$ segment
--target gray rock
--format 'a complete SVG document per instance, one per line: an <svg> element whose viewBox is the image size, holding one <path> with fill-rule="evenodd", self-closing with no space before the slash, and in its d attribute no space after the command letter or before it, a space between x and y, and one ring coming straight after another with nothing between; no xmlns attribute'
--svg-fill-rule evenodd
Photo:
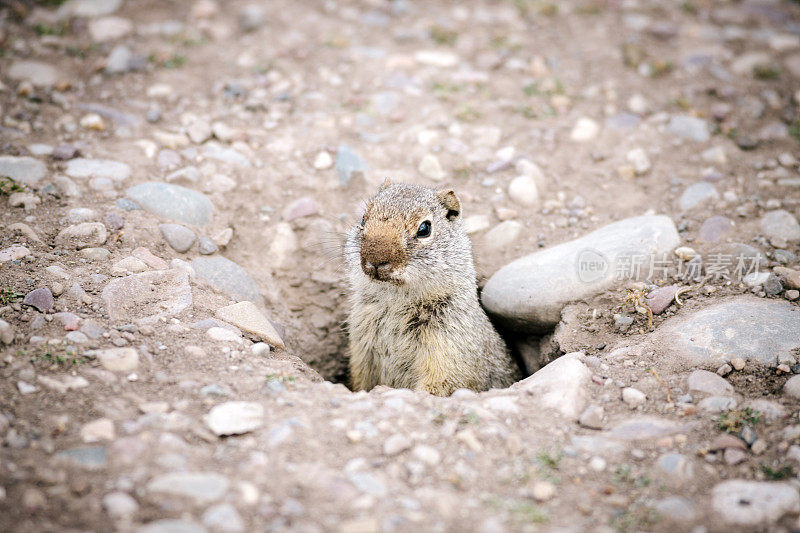
<svg viewBox="0 0 800 533"><path fill-rule="evenodd" d="M219 436L237 435L250 432L260 428L263 424L264 413L263 408L260 404L253 402L247 402L236 401L232 402L227 402L213 407L206 417L205 422L214 433Z"/></svg>
<svg viewBox="0 0 800 533"><path fill-rule="evenodd" d="M704 221L699 231L699 236L701 240L711 243L717 243L724 237L729 234L734 227L734 224L732 220L723 216L714 216Z"/></svg>
<svg viewBox="0 0 800 533"><path fill-rule="evenodd" d="M626 441L631 441L655 439L673 434L686 432L694 425L691 423L683 423L676 421L649 416L642 416L640 417L627 419L622 421L603 434L609 438Z"/></svg>
<svg viewBox="0 0 800 533"><path fill-rule="evenodd" d="M733 388L729 382L715 373L703 370L696 370L688 377L687 383L689 392L699 392L711 395L723 396L728 395L732 395L734 392Z"/></svg>
<svg viewBox="0 0 800 533"><path fill-rule="evenodd" d="M46 312L53 308L54 302L53 295L50 288L44 287L33 290L24 297L23 302L26 305L34 307L41 312Z"/></svg>
<svg viewBox="0 0 800 533"><path fill-rule="evenodd" d="M690 314L668 319L651 335L651 343L664 355L662 362L674 368L697 367L716 369L729 358L736 357L774 367L780 359L789 355L792 351L800 347L800 309L785 301L767 300L749 296L737 296Z"/></svg>
<svg viewBox="0 0 800 533"><path fill-rule="evenodd" d="M783 290L783 286L781 282L778 277L773 274L769 274L763 284L763 288L766 296L775 296L780 294Z"/></svg>
<svg viewBox="0 0 800 533"><path fill-rule="evenodd" d="M257 303L263 302L258 286L246 270L224 257L216 256L214 257L201 257L194 259L191 263L198 277L220 290L228 293L240 300L248 300Z"/></svg>
<svg viewBox="0 0 800 533"><path fill-rule="evenodd" d="M113 181L121 181L130 177L131 169L129 165L122 162L110 160L101 160L81 158L68 160L64 173L73 178L106 178Z"/></svg>
<svg viewBox="0 0 800 533"><path fill-rule="evenodd" d="M800 399L800 375L795 375L788 379L784 385L783 390L784 394Z"/></svg>
<svg viewBox="0 0 800 533"><path fill-rule="evenodd" d="M209 507L203 514L201 518L203 523L213 531L225 533L242 533L245 529L244 521L234 506L228 503L220 503Z"/></svg>
<svg viewBox="0 0 800 533"><path fill-rule="evenodd" d="M254 31L262 27L266 21L266 14L262 6L257 4L246 4L241 10L238 17L239 25L242 30L246 32Z"/></svg>
<svg viewBox="0 0 800 533"><path fill-rule="evenodd" d="M0 156L0 176L6 176L18 183L31 187L35 186L46 174L47 169L44 163L32 157L20 157L5 155Z"/></svg>
<svg viewBox="0 0 800 533"><path fill-rule="evenodd" d="M626 315L619 315L615 316L615 320L614 324L616 329L621 332L626 332L633 323L634 318Z"/></svg>
<svg viewBox="0 0 800 533"><path fill-rule="evenodd" d="M694 476L694 464L690 458L678 453L664 453L657 461L657 466L666 484L675 488L680 487L693 480Z"/></svg>
<svg viewBox="0 0 800 533"><path fill-rule="evenodd" d="M201 254L206 255L210 255L215 253L219 250L217 246L209 237L201 236L198 242L198 250Z"/></svg>
<svg viewBox="0 0 800 533"><path fill-rule="evenodd" d="M524 391L535 398L535 404L539 407L551 409L572 420L577 420L585 408L589 397L587 387L591 380L591 372L581 360L583 354L579 352L565 355L548 364L529 377L512 385L512 389Z"/></svg>
<svg viewBox="0 0 800 533"><path fill-rule="evenodd" d="M121 198L116 201L115 205L120 209L124 211L132 211L140 209L140 207L132 201L126 198Z"/></svg>
<svg viewBox="0 0 800 533"><path fill-rule="evenodd" d="M66 176L60 175L53 178L54 185L62 195L72 198L79 198L81 195L80 187L72 180Z"/></svg>
<svg viewBox="0 0 800 533"><path fill-rule="evenodd" d="M683 193L678 202L679 208L684 211L690 210L703 203L719 198L719 193L713 185L704 181L691 184Z"/></svg>
<svg viewBox="0 0 800 533"><path fill-rule="evenodd" d="M761 416L760 420L770 423L787 416L788 412L786 408L779 403L762 398L757 398L746 402L743 406L759 412Z"/></svg>
<svg viewBox="0 0 800 533"><path fill-rule="evenodd" d="M104 223L106 227L112 230L117 230L121 229L124 225L124 219L118 213L110 212L105 215L104 219Z"/></svg>
<svg viewBox="0 0 800 533"><path fill-rule="evenodd" d="M745 272L751 268L763 270L769 262L766 256L759 249L743 243L729 243L731 244L721 245L715 249L712 255L722 254L723 256L727 255L731 257L733 269L741 260L745 268Z"/></svg>
<svg viewBox="0 0 800 533"><path fill-rule="evenodd" d="M692 501L687 498L679 496L670 496L655 502L654 509L667 520L674 523L690 523L694 522L696 515L695 507Z"/></svg>
<svg viewBox="0 0 800 533"><path fill-rule="evenodd" d="M105 62L105 72L111 74L123 73L129 70L129 65L133 56L132 52L127 46L121 45L117 45L111 51Z"/></svg>
<svg viewBox="0 0 800 533"><path fill-rule="evenodd" d="M770 239L776 238L779 239L784 239L791 242L800 240L800 224L792 214L784 210L775 210L767 213L762 217L761 224L761 229L765 236Z"/></svg>
<svg viewBox="0 0 800 533"><path fill-rule="evenodd" d="M191 305L192 295L187 272L177 269L144 272L114 279L103 289L102 298L107 312L112 320L130 322L134 321L149 324L154 323L161 317L167 318L179 313Z"/></svg>
<svg viewBox="0 0 800 533"><path fill-rule="evenodd" d="M686 115L676 115L671 117L669 122L666 127L666 132L682 138L699 142L704 142L710 139L710 134L706 120Z"/></svg>
<svg viewBox="0 0 800 533"><path fill-rule="evenodd" d="M72 331L67 333L65 337L66 340L73 344L84 344L89 341L88 337L83 333L79 331Z"/></svg>
<svg viewBox="0 0 800 533"><path fill-rule="evenodd" d="M726 396L711 396L698 402L697 408L701 413L710 414L716 414L732 410L738 408L738 401L734 398Z"/></svg>
<svg viewBox="0 0 800 533"><path fill-rule="evenodd" d="M213 213L213 207L211 201L203 194L180 186L155 182L148 182L129 188L126 192L127 196L133 201L146 210L160 216L190 225L203 226L209 222Z"/></svg>
<svg viewBox="0 0 800 533"><path fill-rule="evenodd" d="M173 472L156 476L146 486L147 491L152 494L162 494L192 498L198 503L206 503L218 500L228 491L230 483L226 477L214 472Z"/></svg>
<svg viewBox="0 0 800 533"><path fill-rule="evenodd" d="M208 531L205 527L195 523L178 519L160 519L148 523L136 529L136 533L205 533Z"/></svg>
<svg viewBox="0 0 800 533"><path fill-rule="evenodd" d="M560 321L563 308L569 302L589 297L607 288L617 281L625 265L637 257L668 253L678 245L679 237L673 222L666 216L646 216L626 219L601 228L581 238L523 257L503 267L490 278L481 294L484 307L515 329L526 332L541 332L552 328Z"/></svg>
<svg viewBox="0 0 800 533"><path fill-rule="evenodd" d="M27 81L38 87L48 87L53 85L63 78L61 74L55 67L45 63L34 61L15 61L9 68L7 72L8 77L17 81Z"/></svg>
<svg viewBox="0 0 800 533"><path fill-rule="evenodd" d="M59 18L78 17L85 17L89 18L112 14L119 9L123 0L69 0L62 4L58 10L57 14Z"/></svg>
<svg viewBox="0 0 800 533"><path fill-rule="evenodd" d="M796 488L789 483L783 482L763 482L739 479L735 479L719 483L713 488L711 493L713 509L723 522L732 525L753 527L758 526L766 528L769 524L773 524L786 514L796 514L800 509L800 497Z"/></svg>
<svg viewBox="0 0 800 533"><path fill-rule="evenodd" d="M182 253L188 251L192 246L196 239L195 233L190 229L178 224L167 223L165 224L160 224L159 229L166 240L171 247L178 252Z"/></svg>
<svg viewBox="0 0 800 533"><path fill-rule="evenodd" d="M352 178L357 177L363 177L368 169L366 162L354 151L346 145L340 145L337 150L336 157L336 162L335 166L339 181L344 186L348 185Z"/></svg>
<svg viewBox="0 0 800 533"><path fill-rule="evenodd" d="M55 146L51 155L53 159L61 161L65 160L69 160L77 156L80 150L73 144L69 143L62 143L56 146Z"/></svg>
<svg viewBox="0 0 800 533"><path fill-rule="evenodd" d="M101 446L81 446L60 451L55 454L55 458L76 466L90 470L94 470L102 468L106 465L107 457L107 452L105 447Z"/></svg>

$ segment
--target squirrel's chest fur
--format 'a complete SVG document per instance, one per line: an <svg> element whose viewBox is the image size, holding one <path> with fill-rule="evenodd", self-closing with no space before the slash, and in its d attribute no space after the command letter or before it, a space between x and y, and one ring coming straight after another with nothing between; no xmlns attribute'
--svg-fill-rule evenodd
<svg viewBox="0 0 800 533"><path fill-rule="evenodd" d="M391 289L370 287L355 294L358 301L350 318L351 358L361 359L360 369L371 369L372 374L361 378L368 387L379 383L394 387L419 388L421 381L445 383L454 381L460 370L464 370L463 359L466 354L460 353L451 336L458 333L452 329L454 319L463 303L451 294L426 295L422 298Z"/></svg>

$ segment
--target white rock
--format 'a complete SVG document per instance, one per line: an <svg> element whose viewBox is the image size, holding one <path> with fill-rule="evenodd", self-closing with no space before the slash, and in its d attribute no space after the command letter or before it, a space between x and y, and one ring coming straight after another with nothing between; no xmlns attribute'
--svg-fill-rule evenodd
<svg viewBox="0 0 800 533"><path fill-rule="evenodd" d="M447 68L455 66L458 64L459 59L457 55L451 52L435 50L420 50L413 55L416 62L422 65L431 66L442 68Z"/></svg>
<svg viewBox="0 0 800 533"><path fill-rule="evenodd" d="M140 273L149 269L144 262L137 258L130 256L113 264L111 272L113 276L123 276L132 273Z"/></svg>
<svg viewBox="0 0 800 533"><path fill-rule="evenodd" d="M599 125L593 120L587 117L581 117L576 123L570 134L570 138L574 141L582 142L594 139L599 134Z"/></svg>
<svg viewBox="0 0 800 533"><path fill-rule="evenodd" d="M554 410L570 420L577 420L587 404L589 395L586 389L591 380L591 372L582 361L583 353L572 353L563 356L548 364L529 377L513 385L511 389L517 389L525 391L535 398L535 404L540 407Z"/></svg>
<svg viewBox="0 0 800 533"><path fill-rule="evenodd" d="M633 256L654 257L670 252L679 244L680 238L672 220L664 216L646 216L626 219L601 228L581 238L546 249L516 260L504 266L489 279L482 293L482 300L487 309L521 331L540 331L553 328L561 319L561 313L566 304L599 293L617 282L623 262ZM484 235L484 242L488 248L502 236L493 234L499 226ZM522 226L515 222L519 233Z"/></svg>
<svg viewBox="0 0 800 533"><path fill-rule="evenodd" d="M213 132L214 136L221 141L225 142L229 142L235 139L237 133L235 129L222 122L217 121L213 123L211 127Z"/></svg>
<svg viewBox="0 0 800 533"><path fill-rule="evenodd" d="M241 343L242 339L240 335L226 328L222 327L211 327L206 332L207 336L214 340L224 342L232 342Z"/></svg>
<svg viewBox="0 0 800 533"><path fill-rule="evenodd" d="M646 395L641 391L635 388L627 387L622 390L622 398L624 402L632 408L635 408L639 406L644 404L646 400Z"/></svg>
<svg viewBox="0 0 800 533"><path fill-rule="evenodd" d="M128 347L123 347L119 348L112 348L101 350L94 352L98 360L103 368L115 372L129 372L134 370L138 367L139 361L139 356L136 349Z"/></svg>
<svg viewBox="0 0 800 533"><path fill-rule="evenodd" d="M52 390L54 390L63 394L70 390L88 387L89 383L86 379L81 376L71 376L69 375L58 378L42 375L37 375L37 382ZM73 333L81 333L79 332L70 332Z"/></svg>
<svg viewBox="0 0 800 533"><path fill-rule="evenodd" d="M548 481L537 481L533 483L532 491L532 495L535 500L541 502L545 502L551 500L556 494L556 488L554 484Z"/></svg>
<svg viewBox="0 0 800 533"><path fill-rule="evenodd" d="M16 260L21 259L29 255L30 255L30 250L24 246L18 245L14 245L7 248L0 250L0 263L2 263Z"/></svg>
<svg viewBox="0 0 800 533"><path fill-rule="evenodd" d="M650 170L652 165L646 152L641 148L637 148L628 152L625 159L632 165L636 174L641 176L645 174Z"/></svg>
<svg viewBox="0 0 800 533"><path fill-rule="evenodd" d="M523 228L522 224L513 220L508 220L499 224L490 230L483 236L482 241L483 246L492 250L498 250L507 247L517 239Z"/></svg>
<svg viewBox="0 0 800 533"><path fill-rule="evenodd" d="M471 215L473 216L466 217L463 222L463 228L466 233L470 235L486 230L490 227L490 220L488 216L484 215Z"/></svg>
<svg viewBox="0 0 800 533"><path fill-rule="evenodd" d="M674 253L676 257L683 261L689 261L698 254L693 248L683 246L675 249Z"/></svg>
<svg viewBox="0 0 800 533"><path fill-rule="evenodd" d="M260 337L266 342L275 347L281 349L285 347L283 341L280 336L267 318L263 315L255 304L249 301L243 301L238 303L217 309L216 316L242 330Z"/></svg>
<svg viewBox="0 0 800 533"><path fill-rule="evenodd" d="M253 355L263 357L268 356L270 352L270 348L269 344L262 342L256 342L251 347L251 351Z"/></svg>
<svg viewBox="0 0 800 533"><path fill-rule="evenodd" d="M519 407L515 398L505 395L507 396L497 396L486 399L483 404L488 410L504 413L519 413Z"/></svg>
<svg viewBox="0 0 800 533"><path fill-rule="evenodd" d="M88 113L81 118L79 123L82 128L91 130L100 131L105 131L107 127L103 119L99 114L95 113Z"/></svg>
<svg viewBox="0 0 800 533"><path fill-rule="evenodd" d="M728 161L725 149L721 146L716 146L703 151L701 155L705 162L722 166L722 165L726 165Z"/></svg>
<svg viewBox="0 0 800 533"><path fill-rule="evenodd" d="M324 170L332 168L333 164L333 159L331 155L328 151L322 151L316 154L313 164L313 167L318 170Z"/></svg>
<svg viewBox="0 0 800 533"><path fill-rule="evenodd" d="M17 387L20 393L24 395L30 394L36 392L36 387L24 381L20 380L17 383Z"/></svg>
<svg viewBox="0 0 800 533"><path fill-rule="evenodd" d="M383 451L384 455L391 456L396 455L411 448L412 444L411 440L406 435L398 433L387 438L383 445Z"/></svg>
<svg viewBox="0 0 800 533"><path fill-rule="evenodd" d="M262 427L264 414L263 408L260 404L253 402L231 401L216 406L205 416L205 421L209 428L218 436L235 435L251 432Z"/></svg>
<svg viewBox="0 0 800 533"><path fill-rule="evenodd" d="M423 176L434 181L440 181L445 178L446 174L445 174L437 157L432 154L426 154L419 163L418 170Z"/></svg>
<svg viewBox="0 0 800 533"><path fill-rule="evenodd" d="M7 345L12 343L14 339L15 335L15 331L13 327L6 321L0 318L0 342Z"/></svg>
<svg viewBox="0 0 800 533"><path fill-rule="evenodd" d="M100 418L83 425L80 431L81 439L86 443L92 443L102 441L110 441L115 439L115 433L114 422L108 418Z"/></svg>
<svg viewBox="0 0 800 533"><path fill-rule="evenodd" d="M186 132L191 141L197 144L201 144L210 138L212 134L211 126L207 122L200 120L195 120L186 128Z"/></svg>
<svg viewBox="0 0 800 533"><path fill-rule="evenodd" d="M527 206L536 206L539 202L539 191L535 179L527 175L522 175L513 179L509 185L508 191L509 197L515 202Z"/></svg>
<svg viewBox="0 0 800 533"><path fill-rule="evenodd" d="M419 444L413 448L411 453L413 457L430 466L434 466L440 463L441 459L441 455L439 451L432 447L424 444Z"/></svg>
<svg viewBox="0 0 800 533"><path fill-rule="evenodd" d="M139 506L135 499L129 495L123 492L113 492L103 496L103 506L109 516L115 519L129 517L138 511Z"/></svg>
<svg viewBox="0 0 800 533"><path fill-rule="evenodd" d="M90 21L88 27L89 32L92 40L102 42L114 40L124 37L131 33L133 29L133 23L127 19L115 16L107 16Z"/></svg>
<svg viewBox="0 0 800 533"><path fill-rule="evenodd" d="M734 479L719 483L712 490L712 507L722 521L731 525L767 528L769 524L773 524L786 514L796 514L800 509L800 497L796 488L789 483L783 482L763 482L739 479Z"/></svg>
<svg viewBox="0 0 800 533"><path fill-rule="evenodd" d="M10 79L20 81L28 81L39 87L44 87L53 85L63 78L61 74L55 67L44 63L33 61L15 61L9 68L7 74Z"/></svg>
<svg viewBox="0 0 800 533"><path fill-rule="evenodd" d="M650 105L646 98L642 95L637 93L631 96L627 102L628 108L631 112L636 114L643 115L647 113L649 109Z"/></svg>

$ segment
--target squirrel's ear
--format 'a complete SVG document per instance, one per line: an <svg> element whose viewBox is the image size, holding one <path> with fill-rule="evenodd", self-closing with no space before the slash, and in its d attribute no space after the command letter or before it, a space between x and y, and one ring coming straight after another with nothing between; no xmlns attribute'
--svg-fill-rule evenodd
<svg viewBox="0 0 800 533"><path fill-rule="evenodd" d="M437 192L437 196L442 204L447 210L446 219L452 220L459 216L461 209L459 200L455 193L452 189L445 189Z"/></svg>
<svg viewBox="0 0 800 533"><path fill-rule="evenodd" d="M379 192L385 189L391 185L391 181L389 177L387 177L379 188Z"/></svg>

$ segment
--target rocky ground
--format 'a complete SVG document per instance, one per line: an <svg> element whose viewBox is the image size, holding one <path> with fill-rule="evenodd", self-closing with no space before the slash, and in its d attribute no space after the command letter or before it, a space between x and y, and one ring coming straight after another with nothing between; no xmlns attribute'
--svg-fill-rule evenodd
<svg viewBox="0 0 800 533"><path fill-rule="evenodd" d="M800 4L788 1L546 1L390 2L75 0L36 3L11 0L0 6L0 519L2 531L339 531L694 530L795 530L800 528L800 308L800 173ZM347 303L339 243L360 205L385 178L456 188L475 249L482 299L531 376L506 390L456 392L449 398L381 387L368 393L347 390L343 326Z"/></svg>

